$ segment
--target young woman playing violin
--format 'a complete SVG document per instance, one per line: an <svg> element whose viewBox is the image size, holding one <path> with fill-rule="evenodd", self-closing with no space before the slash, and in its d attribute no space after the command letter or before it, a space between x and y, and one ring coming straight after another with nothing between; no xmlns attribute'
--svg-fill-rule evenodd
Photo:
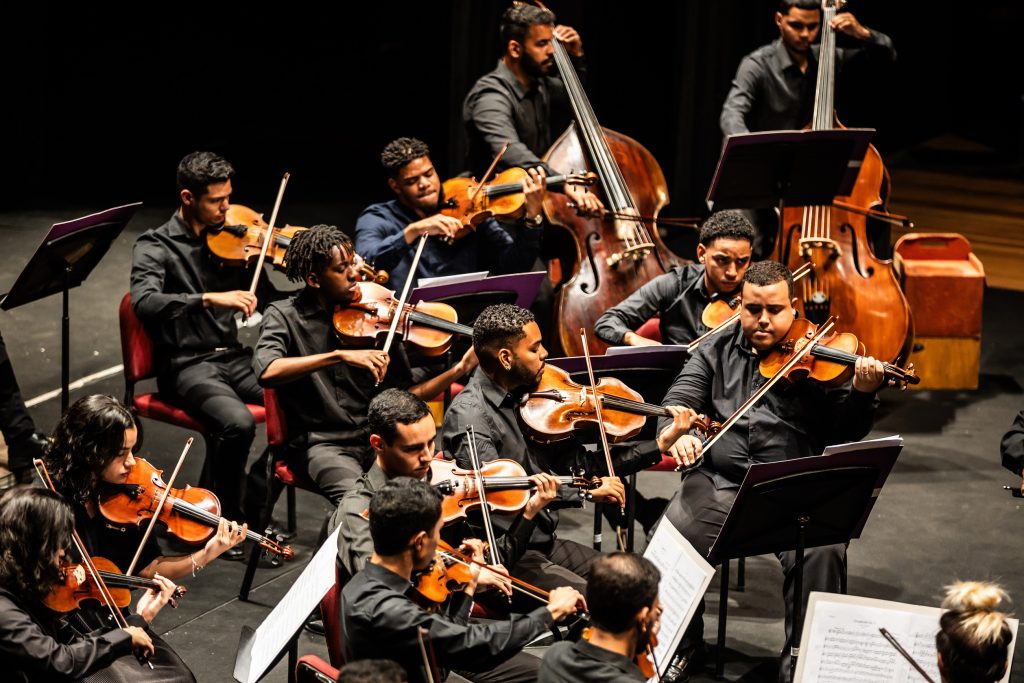
<svg viewBox="0 0 1024 683"><path fill-rule="evenodd" d="M137 604L137 614L128 617L124 628L101 624L97 627L61 615L46 606L50 591L63 584L75 522L71 505L55 493L42 488L15 487L0 495L0 662L4 680L16 683L44 680L101 681L108 683L135 681L194 681L192 674L165 644L145 628L166 602L174 585L165 579L158 580L163 591L147 590ZM133 653L150 658L153 669L127 656Z"/></svg>

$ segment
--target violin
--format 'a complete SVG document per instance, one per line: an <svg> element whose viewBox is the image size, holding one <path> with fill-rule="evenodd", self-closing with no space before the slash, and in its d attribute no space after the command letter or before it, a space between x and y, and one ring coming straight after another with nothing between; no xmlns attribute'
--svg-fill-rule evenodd
<svg viewBox="0 0 1024 683"><path fill-rule="evenodd" d="M55 586L43 600L44 604L53 611L64 613L78 608L81 602L88 600L102 601L99 587L82 563L63 563L60 568L61 583ZM124 575L114 563L103 557L93 557L93 563L118 608L128 607L131 600L131 590L136 588L151 589L159 592L162 588L156 581L139 577ZM187 588L177 585L169 603L176 608L176 601L185 595Z"/></svg>
<svg viewBox="0 0 1024 683"><path fill-rule="evenodd" d="M463 226L450 241L460 239L473 231L481 222L492 217L500 221L521 218L525 215L525 194L523 190L523 180L529 176L525 169L512 167L496 175L492 181L481 184L472 178L457 177L445 181L442 185L441 214L460 220ZM557 175L544 178L546 188L558 191L567 184L590 185L596 181L596 174L589 172L573 174Z"/></svg>
<svg viewBox="0 0 1024 683"><path fill-rule="evenodd" d="M161 477L163 473L143 458L135 457L135 464L124 483L118 484L104 484L99 495L99 509L104 518L114 524L140 526L158 512L156 508L167 486ZM207 541L214 533L220 522L220 504L215 494L205 489L187 486L183 489L171 489L158 518L165 526L168 533L186 543L197 544ZM245 537L285 560L292 560L295 554L290 547L282 545L249 529Z"/></svg>
<svg viewBox="0 0 1024 683"><path fill-rule="evenodd" d="M522 465L512 459L496 459L483 464L480 474L489 508L495 512L517 512L525 506L530 497L533 484ZM442 515L445 525L466 515L468 511L482 504L477 489L476 479L472 471L460 469L454 461L436 460L431 463L431 483L444 497L442 501ZM591 490L600 486L600 481L597 477L588 479L582 476L557 476L559 484L577 487L583 490Z"/></svg>
<svg viewBox="0 0 1024 683"><path fill-rule="evenodd" d="M759 370L764 377L773 378L780 374L792 383L807 378L815 380L827 386L837 386L851 378L856 361L864 355L865 347L854 334L848 332L827 334L817 340L819 328L807 319L796 318L785 338L760 360ZM885 378L896 383L904 390L908 384L918 384L920 380L911 364L905 369L889 363L883 363ZM789 363L811 343L813 347L795 363Z"/></svg>
<svg viewBox="0 0 1024 683"><path fill-rule="evenodd" d="M443 604L453 592L461 591L473 580L472 571L468 563L462 562L450 554L457 551L441 539L438 546L438 552L428 568L415 576L415 587L417 594L433 606Z"/></svg>
<svg viewBox="0 0 1024 683"><path fill-rule="evenodd" d="M333 315L333 326L342 345L366 347L375 345L379 336L387 334L398 306L394 291L375 283L365 282L359 284L355 299L346 306L338 307ZM453 335L472 336L472 328L458 323L457 311L449 305L441 302L421 302L402 306L397 330L414 350L423 355L432 357L442 355L451 347Z"/></svg>

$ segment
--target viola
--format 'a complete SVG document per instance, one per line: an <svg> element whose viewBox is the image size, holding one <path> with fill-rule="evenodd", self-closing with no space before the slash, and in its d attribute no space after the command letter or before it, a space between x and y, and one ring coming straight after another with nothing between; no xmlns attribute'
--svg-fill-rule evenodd
<svg viewBox="0 0 1024 683"><path fill-rule="evenodd" d="M454 549L442 540L438 546L439 550L431 564L427 569L415 576L416 582L416 593L432 605L439 605L445 602L452 593L462 590L473 580L471 568L467 563L459 561L450 554Z"/></svg>
<svg viewBox="0 0 1024 683"><path fill-rule="evenodd" d="M371 348L376 345L378 337L387 335L396 310L400 310L400 319L397 331L414 350L425 356L438 356L444 354L451 346L453 335L472 336L472 328L458 323L457 313L453 307L441 302L420 302L414 305L406 304L399 308L395 292L375 283L365 282L359 284L355 298L352 303L337 308L333 315L333 325L341 344Z"/></svg>
<svg viewBox="0 0 1024 683"><path fill-rule="evenodd" d="M445 181L442 186L441 214L460 220L463 226L454 236L453 240L460 239L474 230L481 222L492 217L498 220L508 220L522 218L525 213L525 195L522 182L529 176L525 169L512 167L496 175L493 180L482 185L473 178L456 177ZM552 175L545 178L546 189L559 190L567 184L590 185L597 179L594 173Z"/></svg>
<svg viewBox="0 0 1024 683"><path fill-rule="evenodd" d="M78 608L83 601L90 600L103 601L100 588L90 575L88 569L81 563L63 563L60 569L61 583L55 586L43 600L44 604L53 611L64 613ZM115 605L120 608L128 607L131 600L131 590L136 588L151 589L159 592L162 588L156 581L139 577L124 575L114 563L103 557L93 557L93 562L101 579L107 587ZM183 586L177 586L171 598L171 606L176 608L176 601L185 595L187 589Z"/></svg>
<svg viewBox="0 0 1024 683"><path fill-rule="evenodd" d="M495 512L519 512L529 500L533 483L520 463L510 459L496 459L483 464L480 474L489 508ZM454 461L436 460L431 463L431 483L444 497L442 501L442 515L445 524L466 516L467 512L481 505L476 479L472 471L460 469ZM600 479L577 476L557 476L559 484L577 487L583 490L591 490L600 486Z"/></svg>
<svg viewBox="0 0 1024 683"><path fill-rule="evenodd" d="M144 459L136 457L135 464L124 483L114 484L105 483L100 491L99 510L104 517L113 524L141 526L157 513L158 503L168 487L161 477L162 472ZM221 520L219 501L214 493L205 489L187 486L183 489L171 489L159 514L159 521L164 524L168 533L186 543L197 544L205 542L213 535ZM246 538L287 561L293 559L294 554L290 546L281 545L267 537L248 529Z"/></svg>

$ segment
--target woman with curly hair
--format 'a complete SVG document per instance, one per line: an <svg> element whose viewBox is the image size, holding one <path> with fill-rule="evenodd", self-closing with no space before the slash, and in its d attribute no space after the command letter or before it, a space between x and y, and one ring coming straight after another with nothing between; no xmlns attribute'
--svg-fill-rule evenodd
<svg viewBox="0 0 1024 683"><path fill-rule="evenodd" d="M120 680L107 674L116 661L133 652L149 656L154 653L154 646L144 626L167 600L154 590L148 590L138 603L139 615L130 616L127 628L107 628L85 634L76 631L43 605L43 600L53 587L60 583L60 566L70 545L74 522L70 505L51 491L39 488L16 487L0 495L0 643L0 668L6 681L23 682L45 680ZM141 668L131 659L135 669Z"/></svg>
<svg viewBox="0 0 1024 683"><path fill-rule="evenodd" d="M939 669L943 683L993 683L1004 678L1008 664L1009 645L1014 637L1005 615L996 609L1008 598L1006 592L995 583L964 581L949 586L942 607L948 610L940 617L940 630L936 636Z"/></svg>

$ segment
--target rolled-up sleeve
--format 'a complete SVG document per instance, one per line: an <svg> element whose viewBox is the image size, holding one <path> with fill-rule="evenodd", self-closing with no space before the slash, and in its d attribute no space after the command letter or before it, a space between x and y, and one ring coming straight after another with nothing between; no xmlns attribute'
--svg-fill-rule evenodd
<svg viewBox="0 0 1024 683"><path fill-rule="evenodd" d="M262 375L273 361L287 356L291 343L291 332L285 320L285 316L277 304L270 304L266 309L260 336L254 350L252 361L253 370L261 384L263 386Z"/></svg>

